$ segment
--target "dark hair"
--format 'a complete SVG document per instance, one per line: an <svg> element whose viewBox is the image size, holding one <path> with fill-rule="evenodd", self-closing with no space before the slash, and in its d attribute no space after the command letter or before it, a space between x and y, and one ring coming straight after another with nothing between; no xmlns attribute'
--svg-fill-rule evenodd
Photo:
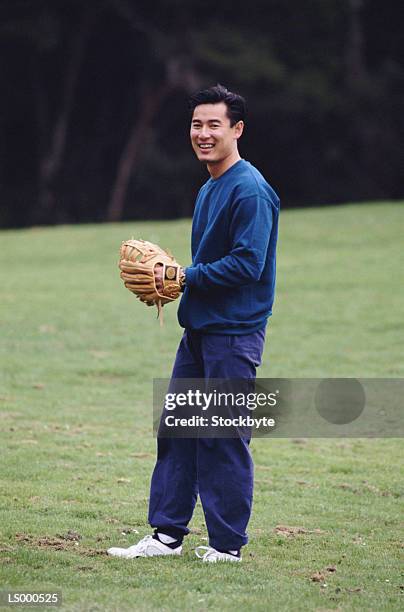
<svg viewBox="0 0 404 612"><path fill-rule="evenodd" d="M246 101L241 95L234 93L228 90L220 84L218 84L207 89L196 92L189 99L189 108L191 116L196 106L203 104L214 104L224 102L227 107L227 115L230 121L231 128L239 121L242 120L244 121L246 113Z"/></svg>

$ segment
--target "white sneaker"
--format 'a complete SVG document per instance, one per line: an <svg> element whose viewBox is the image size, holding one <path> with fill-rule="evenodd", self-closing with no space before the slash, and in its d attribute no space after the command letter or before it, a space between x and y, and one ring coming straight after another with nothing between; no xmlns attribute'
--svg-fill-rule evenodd
<svg viewBox="0 0 404 612"><path fill-rule="evenodd" d="M241 557L238 557L229 553L220 552L215 549L211 547L205 546L198 546L195 550L196 556L204 562L211 562L215 563L219 561L230 562L241 562Z"/></svg>
<svg viewBox="0 0 404 612"><path fill-rule="evenodd" d="M107 554L112 556L129 559L141 557L163 556L170 555L180 555L182 551L182 546L178 546L177 548L173 549L157 540L150 535L147 535L136 544L127 548L112 547L107 550Z"/></svg>

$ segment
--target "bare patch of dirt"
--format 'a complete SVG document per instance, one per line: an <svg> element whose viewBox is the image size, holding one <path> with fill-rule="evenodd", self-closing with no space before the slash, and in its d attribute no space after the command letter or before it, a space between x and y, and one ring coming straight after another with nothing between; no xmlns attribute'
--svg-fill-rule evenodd
<svg viewBox="0 0 404 612"><path fill-rule="evenodd" d="M315 572L310 576L310 580L313 582L318 582L325 583L325 582L327 575L331 574L336 572L336 567L332 565L330 565L325 568L325 569Z"/></svg>
<svg viewBox="0 0 404 612"><path fill-rule="evenodd" d="M82 548L75 550L81 555L90 557L101 556L107 556L107 554L106 550L103 550L91 548L86 548L80 547Z"/></svg>
<svg viewBox="0 0 404 612"><path fill-rule="evenodd" d="M0 551L1 553L6 552L12 552L16 549L15 548L9 545L1 545L0 547Z"/></svg>
<svg viewBox="0 0 404 612"><path fill-rule="evenodd" d="M310 576L310 580L313 582L324 582L325 580L325 576L323 573L319 572L315 572Z"/></svg>
<svg viewBox="0 0 404 612"><path fill-rule="evenodd" d="M338 488L349 491L353 493L361 495L366 492L370 492L376 495L386 497L392 496L395 497L400 497L399 493L394 493L388 490L380 490L377 486L373 485L367 481L362 481L362 487L357 487L349 483L341 483L334 486Z"/></svg>
<svg viewBox="0 0 404 612"><path fill-rule="evenodd" d="M105 550L93 549L95 548L80 546L76 538L80 536L74 532L70 531L68 533L62 536L45 536L37 537L30 534L18 533L15 536L18 542L39 548L43 548L61 551L66 551L75 552L82 556L88 556L92 557L107 554Z"/></svg>
<svg viewBox="0 0 404 612"><path fill-rule="evenodd" d="M21 533L17 533L15 537L18 542L24 543L38 547L52 548L56 550L64 550L70 548L72 543L64 541L64 540L58 537L45 536L41 537L36 537L32 535L28 534Z"/></svg>
<svg viewBox="0 0 404 612"><path fill-rule="evenodd" d="M65 534L55 534L61 539L67 541L80 541L83 537L78 533L72 530L67 530L69 531Z"/></svg>
<svg viewBox="0 0 404 612"><path fill-rule="evenodd" d="M377 486L373 485L367 481L365 480L366 481L362 481L364 486L364 489L371 492L384 497L390 496L399 497L399 494L396 494L388 490L382 490L377 487Z"/></svg>
<svg viewBox="0 0 404 612"><path fill-rule="evenodd" d="M342 483L337 485L336 486L336 487L341 489L350 491L354 493L358 493L359 492L357 488L352 485L348 483Z"/></svg>
<svg viewBox="0 0 404 612"><path fill-rule="evenodd" d="M56 424L49 424L44 427L52 432L57 432L62 431L66 428L64 426Z"/></svg>
<svg viewBox="0 0 404 612"><path fill-rule="evenodd" d="M128 535L133 533L135 534L139 534L139 532L137 529L129 527L121 529L118 529L118 531L123 535Z"/></svg>
<svg viewBox="0 0 404 612"><path fill-rule="evenodd" d="M305 486L309 488L319 488L319 485L314 484L304 480L297 480L296 483L297 484L300 486Z"/></svg>
<svg viewBox="0 0 404 612"><path fill-rule="evenodd" d="M274 532L278 535L281 535L285 537L293 537L297 535L316 534L322 534L327 533L326 531L319 529L310 530L300 526L294 526L278 525L274 528Z"/></svg>

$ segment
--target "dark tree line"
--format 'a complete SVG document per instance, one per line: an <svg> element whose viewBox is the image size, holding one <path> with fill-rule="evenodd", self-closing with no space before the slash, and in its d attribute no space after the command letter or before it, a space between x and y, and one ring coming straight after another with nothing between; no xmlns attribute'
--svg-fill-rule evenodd
<svg viewBox="0 0 404 612"><path fill-rule="evenodd" d="M346 201L404 197L403 176L404 40L400 26L402 2L371 0L259 0L241 3L212 0L13 0L0 2L0 189L2 226L149 218L172 218L191 215L196 191L207 175L194 158L188 142L187 96L196 89L219 82L246 95L249 109L247 128L241 143L241 154L259 167L281 195L283 206L319 205Z"/></svg>

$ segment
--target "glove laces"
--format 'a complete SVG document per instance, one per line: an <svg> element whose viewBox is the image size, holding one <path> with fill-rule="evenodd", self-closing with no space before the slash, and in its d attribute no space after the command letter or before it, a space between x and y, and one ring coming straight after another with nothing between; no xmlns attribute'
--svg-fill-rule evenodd
<svg viewBox="0 0 404 612"><path fill-rule="evenodd" d="M158 318L160 323L160 327L163 327L164 322L163 317L163 309L160 298L159 300L157 300L156 304L158 312L157 317Z"/></svg>

